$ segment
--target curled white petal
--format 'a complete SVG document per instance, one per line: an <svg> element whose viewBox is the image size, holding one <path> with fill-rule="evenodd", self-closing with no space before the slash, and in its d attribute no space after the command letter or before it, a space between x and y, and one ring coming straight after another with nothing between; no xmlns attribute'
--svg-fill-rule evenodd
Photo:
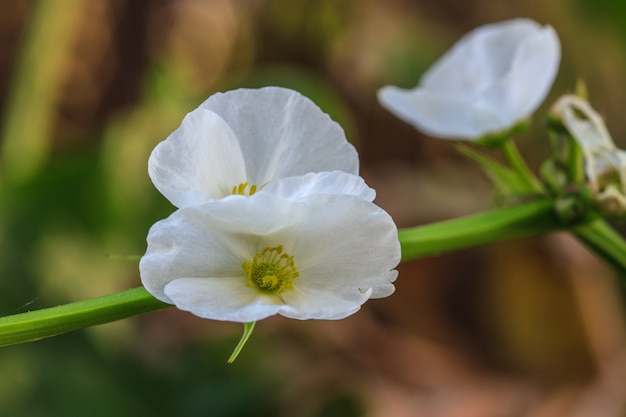
<svg viewBox="0 0 626 417"><path fill-rule="evenodd" d="M552 26L541 26L530 19L516 19L482 26L465 35L425 73L419 85L413 89L406 90L390 86L382 88L378 95L381 105L400 118L423 132L436 137L455 139L474 139L511 128L518 122L531 114L545 98L557 74L560 58L560 43Z"/></svg>
<svg viewBox="0 0 626 417"><path fill-rule="evenodd" d="M580 145L586 149L605 149L615 151L616 147L606 127L602 118L590 105L587 101L577 96L569 94L561 96L554 105L553 110L556 114L560 115L565 126Z"/></svg>
<svg viewBox="0 0 626 417"><path fill-rule="evenodd" d="M584 158L584 166L588 182L602 211L609 215L623 215L626 211L626 152L617 148L602 118L591 106L586 100L574 95L564 95L553 106L553 112L560 117L564 125L581 148Z"/></svg>
<svg viewBox="0 0 626 417"><path fill-rule="evenodd" d="M582 149L585 159L585 166L586 174L592 185L598 187L598 181L603 174L611 171L615 172L623 171L623 163L620 156L620 152L615 145L601 116L583 99L574 95L564 95L553 105L553 111L560 116L564 125Z"/></svg>

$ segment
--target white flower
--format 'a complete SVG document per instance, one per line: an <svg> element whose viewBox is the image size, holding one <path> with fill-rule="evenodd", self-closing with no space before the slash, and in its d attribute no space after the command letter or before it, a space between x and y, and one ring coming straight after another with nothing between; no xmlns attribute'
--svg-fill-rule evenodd
<svg viewBox="0 0 626 417"><path fill-rule="evenodd" d="M554 105L552 109L555 115L559 116L572 137L580 147L583 153L586 177L596 200L603 213L614 215L623 215L626 211L626 152L617 148L601 116L590 106L588 102L575 95L563 95Z"/></svg>
<svg viewBox="0 0 626 417"><path fill-rule="evenodd" d="M541 26L530 19L515 19L482 26L465 35L424 74L419 85L415 89L407 90L388 85L379 91L378 97L381 104L398 117L423 132L435 137L454 139L475 139L512 128L515 124L532 114L545 98L556 76L560 59L560 43L552 26Z"/></svg>
<svg viewBox="0 0 626 417"><path fill-rule="evenodd" d="M311 172L339 170L354 174L358 174L358 158L355 148L346 140L343 129L309 99L292 90L275 87L268 87L260 89L241 89L213 95L197 108L186 116L180 127L165 140L156 146L149 159L149 174L156 188L178 208L204 203L212 199L219 199L234 193L248 194L277 178L301 175Z"/></svg>
<svg viewBox="0 0 626 417"><path fill-rule="evenodd" d="M146 289L158 299L203 318L248 323L277 314L296 319L339 319L355 313L367 299L389 296L393 291L397 271L393 270L400 260L400 249L396 226L389 215L371 202L373 191L358 177L336 171L331 173L312 174L275 181L251 196L233 195L192 207L181 208L166 219L156 223L149 232L147 251L140 263L141 280Z"/></svg>

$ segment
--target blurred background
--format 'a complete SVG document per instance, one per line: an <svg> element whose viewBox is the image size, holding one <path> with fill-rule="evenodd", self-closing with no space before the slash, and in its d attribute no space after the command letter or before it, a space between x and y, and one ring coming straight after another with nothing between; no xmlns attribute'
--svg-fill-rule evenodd
<svg viewBox="0 0 626 417"><path fill-rule="evenodd" d="M175 210L153 187L147 175L147 159L153 147L179 125L184 115L216 91L275 84L300 90L340 123L360 153L363 177L378 191L377 203L389 211L401 228L488 210L492 205L491 186L478 168L458 155L450 142L426 138L379 107L374 94L384 84L413 87L427 67L468 30L486 23L524 15L555 27L562 41L563 57L559 76L546 103L573 89L578 78L586 81L593 106L603 114L618 145L626 149L626 25L626 2L607 0L384 0L4 0L0 14L0 315L8 315L98 296L140 285L136 262L124 257L143 254L148 227ZM33 343L0 349L0 416L287 416L291 417L346 416L398 417L621 416L626 412L626 359L623 303L614 273L568 235L554 234L422 259L401 265L396 294L386 299L369 301L358 314L342 321L295 321L277 317L261 321L235 365L225 363L241 334L241 325L202 320L174 308ZM518 138L518 144L534 168L549 155L543 129L546 104L538 111L532 131Z"/></svg>

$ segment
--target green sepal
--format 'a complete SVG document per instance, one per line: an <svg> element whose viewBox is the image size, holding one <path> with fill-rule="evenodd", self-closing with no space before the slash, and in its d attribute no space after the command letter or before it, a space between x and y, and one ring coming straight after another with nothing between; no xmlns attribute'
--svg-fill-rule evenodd
<svg viewBox="0 0 626 417"><path fill-rule="evenodd" d="M569 193L572 189L581 187L586 184L586 175L584 165L584 156L581 148L573 138L556 115L550 114L547 119L548 139L552 152L552 156L543 163L540 169L541 178L553 194L558 196Z"/></svg>
<svg viewBox="0 0 626 417"><path fill-rule="evenodd" d="M599 217L591 191L587 186L574 190L555 199L555 212L564 226L567 227L589 221Z"/></svg>
<svg viewBox="0 0 626 417"><path fill-rule="evenodd" d="M507 167L498 161L475 150L465 145L458 145L457 150L478 164L485 172L495 186L495 191L496 201L502 205L508 205L523 200L527 200L529 196L536 196L537 192L536 188L530 185L527 179L523 178L514 170Z"/></svg>

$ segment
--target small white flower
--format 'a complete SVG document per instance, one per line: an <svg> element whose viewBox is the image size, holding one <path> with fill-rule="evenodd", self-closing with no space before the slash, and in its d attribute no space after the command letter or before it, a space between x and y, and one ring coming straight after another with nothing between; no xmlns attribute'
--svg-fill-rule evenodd
<svg viewBox="0 0 626 417"><path fill-rule="evenodd" d="M156 147L149 158L148 172L156 188L178 208L199 204L233 194L250 194L276 178L301 175L311 172L339 170L358 175L358 158L355 148L346 140L343 129L309 99L292 90L276 87L267 87L260 89L241 89L213 95L185 117L180 127Z"/></svg>
<svg viewBox="0 0 626 417"><path fill-rule="evenodd" d="M601 116L590 106L588 102L575 95L563 95L554 105L552 109L555 115L559 116L572 137L580 147L583 153L586 176L595 198L604 213L614 215L623 215L626 211L626 152L617 148Z"/></svg>
<svg viewBox="0 0 626 417"><path fill-rule="evenodd" d="M515 124L532 114L545 98L556 76L560 59L560 44L557 35L551 26L541 26L533 20L521 18L482 26L465 35L424 74L419 85L415 89L406 90L388 85L379 91L378 97L381 104L398 117L423 132L435 137L453 139L475 139L512 128Z"/></svg>
<svg viewBox="0 0 626 417"><path fill-rule="evenodd" d="M355 313L367 299L385 297L393 292L397 271L393 270L400 260L400 247L395 224L387 213L369 201L374 194L359 177L338 171L331 173L312 174L272 182L262 190L250 196L234 195L200 205L179 209L168 218L153 225L148 236L148 249L140 263L141 280L146 289L158 299L203 318L248 323L277 314L296 319L339 319Z"/></svg>

